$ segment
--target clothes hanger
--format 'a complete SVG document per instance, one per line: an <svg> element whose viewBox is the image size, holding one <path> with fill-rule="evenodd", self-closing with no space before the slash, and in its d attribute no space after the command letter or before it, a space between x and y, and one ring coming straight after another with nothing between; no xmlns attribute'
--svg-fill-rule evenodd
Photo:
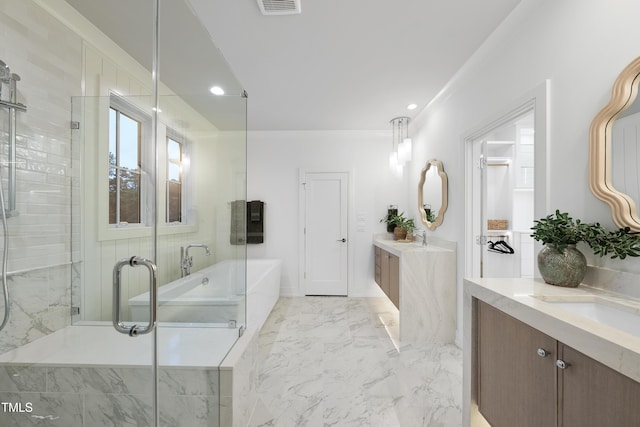
<svg viewBox="0 0 640 427"><path fill-rule="evenodd" d="M514 250L507 242L503 240L500 240L496 242L490 241L488 243L488 250L493 252L505 254L514 254Z"/></svg>

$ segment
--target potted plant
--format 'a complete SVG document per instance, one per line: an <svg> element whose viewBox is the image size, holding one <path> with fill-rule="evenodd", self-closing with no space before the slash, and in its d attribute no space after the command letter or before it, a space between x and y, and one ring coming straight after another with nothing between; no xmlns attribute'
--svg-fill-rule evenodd
<svg viewBox="0 0 640 427"><path fill-rule="evenodd" d="M546 283L560 286L573 287L578 286L586 274L586 258L576 247L577 242L584 242L593 250L594 254L601 256L609 255L612 259L640 256L640 241L628 227L612 231L606 229L598 223L583 223L578 219L574 220L568 213L562 213L558 209L554 214L535 221L532 237L546 245L538 255L538 267L541 274Z"/></svg>
<svg viewBox="0 0 640 427"><path fill-rule="evenodd" d="M395 215L390 215L386 216L379 221L384 222L388 225L394 226L393 232L395 240L405 240L407 236L412 234L415 229L415 224L413 219L407 219L404 215L404 211L399 214Z"/></svg>
<svg viewBox="0 0 640 427"><path fill-rule="evenodd" d="M400 234L405 236L397 240L413 240L413 233L416 227L413 218L407 219L399 219L396 223L396 228L400 228ZM405 230L403 234L401 230ZM394 236L395 234L395 228L394 230Z"/></svg>

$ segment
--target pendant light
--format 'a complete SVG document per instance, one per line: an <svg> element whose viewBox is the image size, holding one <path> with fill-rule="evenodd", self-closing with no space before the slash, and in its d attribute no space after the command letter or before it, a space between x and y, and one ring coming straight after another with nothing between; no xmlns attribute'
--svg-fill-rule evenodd
<svg viewBox="0 0 640 427"><path fill-rule="evenodd" d="M389 157L389 165L391 170L401 176L404 164L411 161L412 153L412 141L408 136L408 129L409 117L403 116L393 118L390 122L392 126L392 151Z"/></svg>

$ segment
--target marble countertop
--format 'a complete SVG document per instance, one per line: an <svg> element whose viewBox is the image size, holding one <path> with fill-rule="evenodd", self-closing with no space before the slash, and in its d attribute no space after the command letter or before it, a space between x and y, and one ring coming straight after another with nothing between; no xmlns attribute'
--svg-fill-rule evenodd
<svg viewBox="0 0 640 427"><path fill-rule="evenodd" d="M450 251L454 249L444 247L428 239L428 242L426 246L422 245L422 241L419 236L416 241L399 241L393 240L393 236L390 234L377 234L373 236L373 245L379 247L397 256L401 256L402 252L411 251L438 252L443 251Z"/></svg>
<svg viewBox="0 0 640 427"><path fill-rule="evenodd" d="M621 294L614 293L583 285L576 288L565 288L545 284L541 279L509 278L471 278L464 280L464 288L465 300L475 298L484 301L510 315L623 374L640 382L640 320L637 326L637 334L629 333L586 316L573 313L547 301L561 299L574 300L598 297L625 305L640 314L640 301Z"/></svg>

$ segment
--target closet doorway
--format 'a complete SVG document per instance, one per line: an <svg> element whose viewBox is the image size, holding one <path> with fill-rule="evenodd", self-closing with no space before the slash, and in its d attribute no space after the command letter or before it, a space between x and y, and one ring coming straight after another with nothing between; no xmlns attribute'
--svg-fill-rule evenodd
<svg viewBox="0 0 640 427"><path fill-rule="evenodd" d="M465 139L467 151L467 227L466 248L467 252L466 275L473 277L538 277L535 259L540 246L530 237L534 219L546 215L546 131L547 115L546 101L547 85L543 86L535 95L515 108L472 133Z"/></svg>

